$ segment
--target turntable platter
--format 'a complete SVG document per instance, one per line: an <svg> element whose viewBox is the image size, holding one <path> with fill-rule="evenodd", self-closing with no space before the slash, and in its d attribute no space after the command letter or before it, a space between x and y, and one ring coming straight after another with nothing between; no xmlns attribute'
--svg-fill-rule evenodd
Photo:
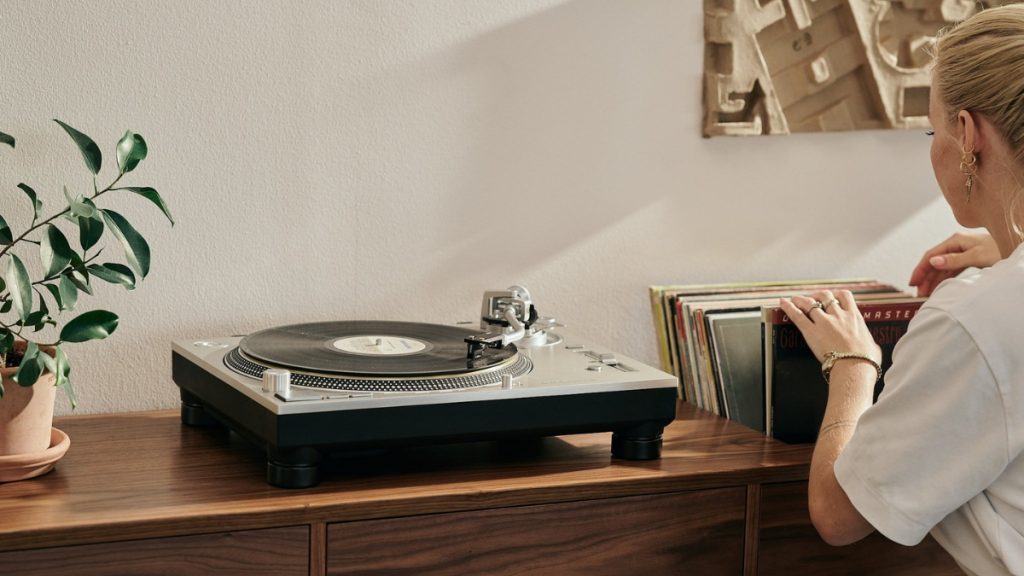
<svg viewBox="0 0 1024 576"><path fill-rule="evenodd" d="M240 352L251 360L298 371L372 377L415 377L473 372L499 366L513 359L518 351L514 345L488 350L479 358L467 359L465 338L478 332L460 327L409 322L365 321L340 321L289 325L262 330L243 338L239 345Z"/></svg>
<svg viewBox="0 0 1024 576"><path fill-rule="evenodd" d="M291 383L296 386L357 392L422 392L465 389L502 383L503 377L517 378L531 371L532 362L511 344L499 349L488 349L478 358L467 359L465 337L476 332L460 327L406 322L346 321L289 325L256 332L242 339L238 346L224 355L224 364L238 373L260 380L268 368L284 368L291 372Z"/></svg>

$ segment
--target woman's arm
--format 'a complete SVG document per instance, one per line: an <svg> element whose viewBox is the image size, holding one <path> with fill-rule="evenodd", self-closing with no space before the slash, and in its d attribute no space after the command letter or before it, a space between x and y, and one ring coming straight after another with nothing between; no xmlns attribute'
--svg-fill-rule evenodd
<svg viewBox="0 0 1024 576"><path fill-rule="evenodd" d="M838 482L834 472L834 464L852 435L860 415L871 405L873 388L877 373L874 367L864 361L838 360L830 377L828 402L822 424L812 457L808 490L808 503L811 520L821 537L830 545L841 546L855 542L870 534L874 529L855 508Z"/></svg>
<svg viewBox="0 0 1024 576"><path fill-rule="evenodd" d="M858 541L872 532L873 528L855 508L837 481L834 471L834 464L852 435L861 414L871 406L873 390L878 374L874 365L862 359L848 358L836 361L830 376L827 406L812 458L808 491L808 505L812 523L826 542L833 545L844 545ZM876 362L881 362L881 350L874 341L858 309L851 293L845 290L836 292L824 291L814 294L814 298L802 297L781 300L780 306L801 331L818 360L823 361L828 352L850 352L868 355Z"/></svg>

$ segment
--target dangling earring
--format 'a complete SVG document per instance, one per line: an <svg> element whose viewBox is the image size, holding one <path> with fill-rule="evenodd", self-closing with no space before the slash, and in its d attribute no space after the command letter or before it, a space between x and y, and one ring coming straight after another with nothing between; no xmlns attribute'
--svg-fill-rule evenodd
<svg viewBox="0 0 1024 576"><path fill-rule="evenodd" d="M967 203L970 202L973 186L973 182L977 172L977 158L973 151L968 151L964 150L960 165L960 172L966 176L966 183L965 181Z"/></svg>

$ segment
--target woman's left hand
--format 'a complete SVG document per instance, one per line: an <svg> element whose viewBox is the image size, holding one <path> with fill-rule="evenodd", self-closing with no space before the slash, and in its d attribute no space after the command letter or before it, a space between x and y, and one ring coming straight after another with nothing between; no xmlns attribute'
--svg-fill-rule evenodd
<svg viewBox="0 0 1024 576"><path fill-rule="evenodd" d="M780 306L800 330L818 360L823 362L826 352L850 352L866 354L881 364L881 349L875 342L859 310L851 292L847 290L831 291L826 290L812 294L811 297L799 296L780 299Z"/></svg>

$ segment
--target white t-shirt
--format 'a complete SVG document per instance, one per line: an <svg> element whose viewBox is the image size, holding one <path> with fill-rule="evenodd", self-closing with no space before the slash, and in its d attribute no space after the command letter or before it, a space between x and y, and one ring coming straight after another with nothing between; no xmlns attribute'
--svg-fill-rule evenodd
<svg viewBox="0 0 1024 576"><path fill-rule="evenodd" d="M834 466L836 477L857 510L883 535L905 546L919 543L929 531L967 572L978 574L1024 574L1024 339L1024 250L1020 246L1010 257L985 270L943 282L919 311L893 352L893 364L885 376L886 386L877 403L863 414L852 437Z"/></svg>

